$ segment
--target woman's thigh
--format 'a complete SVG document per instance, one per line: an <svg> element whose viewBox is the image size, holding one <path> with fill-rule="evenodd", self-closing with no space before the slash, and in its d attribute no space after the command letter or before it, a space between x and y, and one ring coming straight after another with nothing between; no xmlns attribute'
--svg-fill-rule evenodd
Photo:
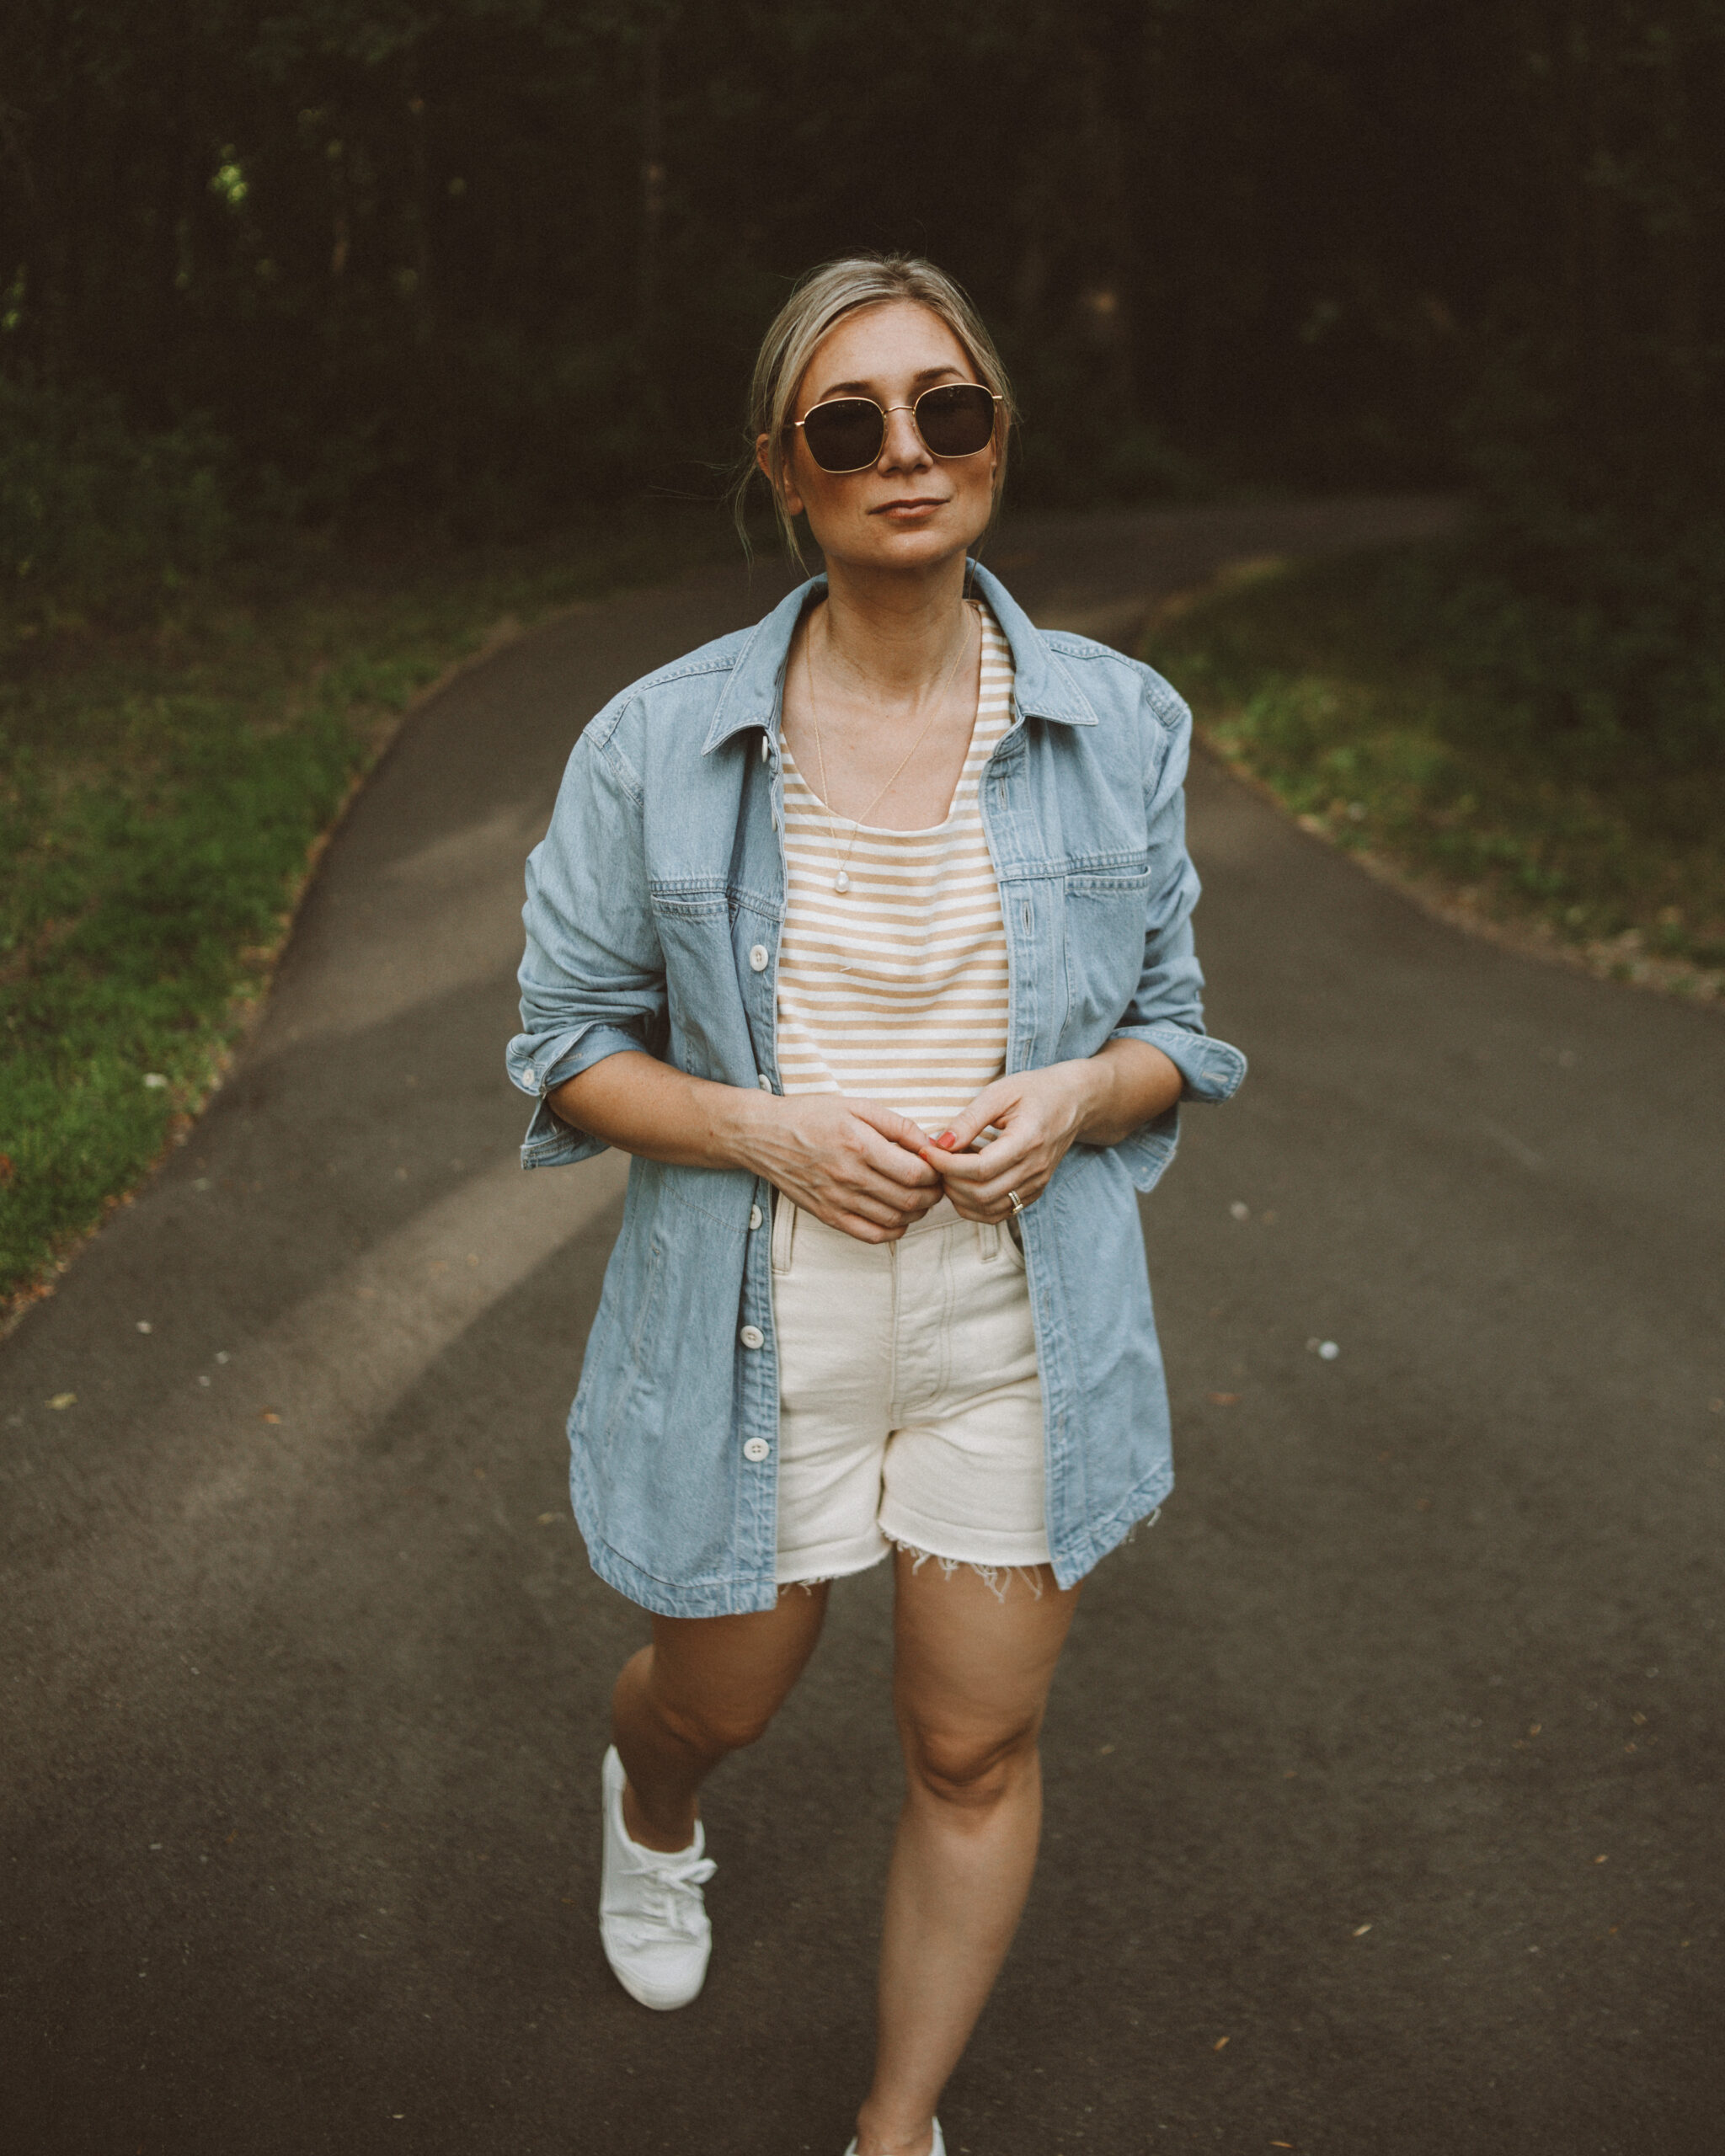
<svg viewBox="0 0 1725 2156"><path fill-rule="evenodd" d="M784 1590L771 1611L691 1620L654 1615L651 1690L660 1708L676 1720L696 1723L745 1742L761 1731L794 1686L818 1641L828 1601L827 1582Z"/></svg>
<svg viewBox="0 0 1725 2156"><path fill-rule="evenodd" d="M949 1571L900 1550L896 1556L895 1694L907 1747L930 1770L943 1774L981 1771L991 1759L1034 1739L1081 1589L1059 1590L1048 1565L1008 1574L1004 1594L967 1565Z"/></svg>

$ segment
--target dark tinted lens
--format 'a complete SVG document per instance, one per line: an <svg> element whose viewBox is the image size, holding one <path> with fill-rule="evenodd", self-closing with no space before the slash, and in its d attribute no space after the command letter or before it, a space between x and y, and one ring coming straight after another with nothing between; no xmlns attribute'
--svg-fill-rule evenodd
<svg viewBox="0 0 1725 2156"><path fill-rule="evenodd" d="M926 392L916 404L915 415L918 430L929 450L937 456L952 457L975 455L988 445L994 429L995 404L991 393L978 385L945 385Z"/></svg>
<svg viewBox="0 0 1725 2156"><path fill-rule="evenodd" d="M823 469L836 472L862 469L877 461L884 440L884 422L879 408L868 399L844 398L825 403L812 409L804 422L804 438L815 461Z"/></svg>

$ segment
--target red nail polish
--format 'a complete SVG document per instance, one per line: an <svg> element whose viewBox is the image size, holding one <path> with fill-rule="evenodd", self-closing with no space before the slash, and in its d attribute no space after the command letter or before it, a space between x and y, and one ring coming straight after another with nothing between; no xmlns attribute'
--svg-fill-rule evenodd
<svg viewBox="0 0 1725 2156"><path fill-rule="evenodd" d="M939 1134L934 1142L937 1146L945 1151L953 1150L957 1144L956 1134L949 1129Z"/></svg>

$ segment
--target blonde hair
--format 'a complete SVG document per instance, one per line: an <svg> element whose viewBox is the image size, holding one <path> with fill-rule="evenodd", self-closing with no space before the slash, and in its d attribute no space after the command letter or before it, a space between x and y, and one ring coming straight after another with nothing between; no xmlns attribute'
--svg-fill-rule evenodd
<svg viewBox="0 0 1725 2156"><path fill-rule="evenodd" d="M758 467L754 460L755 445L761 435L767 437L768 481L786 550L800 566L807 567L793 520L784 506L784 478L792 417L802 379L820 344L843 317L861 308L900 301L922 305L945 323L964 349L978 381L1001 400L996 409L993 504L997 513L1006 475L1009 430L1016 414L1008 380L995 344L968 296L954 280L927 260L899 253L846 256L811 270L799 280L766 334L754 366L748 409L749 462L734 490L734 514L745 552L749 549L746 515L749 488Z"/></svg>

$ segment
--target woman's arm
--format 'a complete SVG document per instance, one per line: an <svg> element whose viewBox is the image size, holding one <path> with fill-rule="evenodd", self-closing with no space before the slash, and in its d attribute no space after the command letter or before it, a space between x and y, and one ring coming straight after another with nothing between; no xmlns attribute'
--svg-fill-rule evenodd
<svg viewBox="0 0 1725 2156"><path fill-rule="evenodd" d="M866 1243L896 1240L943 1194L941 1177L917 1154L930 1141L921 1128L879 1104L832 1094L783 1097L695 1078L648 1054L626 1052L609 1056L553 1090L546 1098L559 1118L626 1151L676 1166L746 1170L769 1181L800 1206Z"/></svg>
<svg viewBox="0 0 1725 2156"><path fill-rule="evenodd" d="M1183 1085L1183 1075L1169 1057L1153 1045L1134 1039L1114 1038L1090 1059L1057 1067L1073 1072L1081 1100L1081 1114L1073 1140L1102 1147L1115 1145L1147 1122L1156 1119L1180 1101Z"/></svg>

